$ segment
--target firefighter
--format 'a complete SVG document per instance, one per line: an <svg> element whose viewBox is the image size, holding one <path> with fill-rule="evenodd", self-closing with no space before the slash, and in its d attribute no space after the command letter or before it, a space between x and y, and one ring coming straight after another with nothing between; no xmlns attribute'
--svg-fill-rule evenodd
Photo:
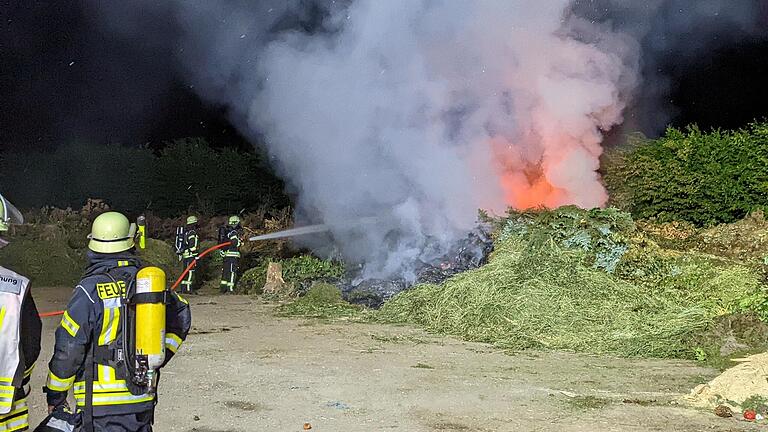
<svg viewBox="0 0 768 432"><path fill-rule="evenodd" d="M191 263L195 261L199 253L199 237L197 233L197 226L198 220L195 214L187 217L186 225L183 231L183 237L182 262L183 264L182 271L188 267ZM196 287L194 284L194 278L195 268L193 267L187 274L181 284L183 293L196 293Z"/></svg>
<svg viewBox="0 0 768 432"><path fill-rule="evenodd" d="M222 278L220 284L220 289L221 293L233 293L238 276L238 268L239 260L241 255L239 249L242 244L240 237L242 233L241 219L237 216L231 216L228 220L228 224L220 228L219 233L219 243L228 242L232 243L221 251L223 262Z"/></svg>
<svg viewBox="0 0 768 432"><path fill-rule="evenodd" d="M143 393L134 378L139 370L129 348L139 343L135 335L142 324L126 298L136 286L135 279L141 265L135 254L134 242L135 228L123 214L108 211L94 220L89 238L88 264L82 279L77 285L55 334L54 352L50 364L45 390L49 412L54 412L67 405L67 394L72 388L78 411L82 413L84 431L121 431L144 432L152 430L156 393ZM177 351L188 333L191 323L190 309L186 300L173 292L168 292L160 302L165 301L165 353L163 367Z"/></svg>
<svg viewBox="0 0 768 432"><path fill-rule="evenodd" d="M28 418L28 408L26 400L29 393L29 381L32 370L40 352L41 329L42 325L30 289L29 279L6 268L0 266L0 431L23 431L29 429ZM22 223L23 219L18 211L0 195L0 232L8 231L8 223ZM0 249L8 244L7 240L0 239Z"/></svg>

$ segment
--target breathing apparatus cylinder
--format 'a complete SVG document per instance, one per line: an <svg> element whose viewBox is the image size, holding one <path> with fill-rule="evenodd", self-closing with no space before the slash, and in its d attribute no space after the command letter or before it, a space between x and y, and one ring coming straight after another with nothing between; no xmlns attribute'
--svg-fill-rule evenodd
<svg viewBox="0 0 768 432"><path fill-rule="evenodd" d="M137 218L138 234L138 246L141 250L146 248L146 218L143 214Z"/></svg>
<svg viewBox="0 0 768 432"><path fill-rule="evenodd" d="M165 330L166 314L165 298L166 290L166 275L162 269L155 267L145 267L138 272L136 278L135 350L136 358L135 370L137 375L139 381L144 381L147 386L154 390L156 384L155 373L163 364L165 359Z"/></svg>

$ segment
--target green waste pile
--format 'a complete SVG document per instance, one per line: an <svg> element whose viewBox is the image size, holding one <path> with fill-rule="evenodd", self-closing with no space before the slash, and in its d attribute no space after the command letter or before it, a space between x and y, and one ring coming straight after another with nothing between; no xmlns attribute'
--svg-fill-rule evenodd
<svg viewBox="0 0 768 432"><path fill-rule="evenodd" d="M697 358L708 361L730 353L723 351L725 339L729 340L735 351L752 349L765 344L765 335L712 334L723 329L719 324L726 317L736 316L757 322L768 318L768 301L760 273L748 264L697 252L682 252L661 247L636 226L629 215L614 209L584 211L571 206L557 210L514 213L500 221L495 250L486 266L456 276L441 285L421 285L400 294L384 305L378 315L384 321L418 323L435 332L457 335L469 340L493 343L508 349L545 348L635 357Z"/></svg>
<svg viewBox="0 0 768 432"><path fill-rule="evenodd" d="M314 318L333 319L339 319L358 318L363 308L362 306L350 304L343 299L341 292L336 286L326 283L314 283L305 294L294 301L280 306L278 310L281 315L288 316L297 316Z"/></svg>
<svg viewBox="0 0 768 432"><path fill-rule="evenodd" d="M255 294L260 294L265 284L267 269L269 262L281 263L283 280L292 287L292 291L302 291L315 281L335 279L341 277L345 271L343 264L333 261L322 260L311 255L299 255L295 257L281 260L277 259L265 259L259 262L256 266L245 271L237 286L238 293Z"/></svg>

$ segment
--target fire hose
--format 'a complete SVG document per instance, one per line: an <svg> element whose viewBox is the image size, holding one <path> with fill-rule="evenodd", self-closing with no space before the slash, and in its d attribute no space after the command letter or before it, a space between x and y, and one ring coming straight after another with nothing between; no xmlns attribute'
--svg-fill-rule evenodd
<svg viewBox="0 0 768 432"><path fill-rule="evenodd" d="M225 242L220 244L213 246L205 250L194 259L184 270L175 282L171 287L170 290L175 290L181 282L186 276L196 265L198 261L210 253L216 250L229 246L232 242ZM42 318L63 315L65 311L57 311L40 313L38 316Z"/></svg>

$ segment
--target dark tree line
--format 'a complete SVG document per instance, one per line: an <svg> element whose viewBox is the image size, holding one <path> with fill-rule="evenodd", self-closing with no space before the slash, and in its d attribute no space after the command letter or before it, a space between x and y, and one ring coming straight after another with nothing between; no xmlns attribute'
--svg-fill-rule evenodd
<svg viewBox="0 0 768 432"><path fill-rule="evenodd" d="M259 208L280 208L288 205L288 199L283 192L283 184L274 174L262 156L253 152L244 152L230 148L214 149L205 140L197 138L175 140L159 150L136 146L71 144L61 146L52 151L32 149L6 151L0 155L0 184L5 195L20 207L33 208L48 206L80 208L88 198L103 198L111 207L132 213L138 213L149 210L160 216L176 216L191 210L206 214L230 213Z"/></svg>

